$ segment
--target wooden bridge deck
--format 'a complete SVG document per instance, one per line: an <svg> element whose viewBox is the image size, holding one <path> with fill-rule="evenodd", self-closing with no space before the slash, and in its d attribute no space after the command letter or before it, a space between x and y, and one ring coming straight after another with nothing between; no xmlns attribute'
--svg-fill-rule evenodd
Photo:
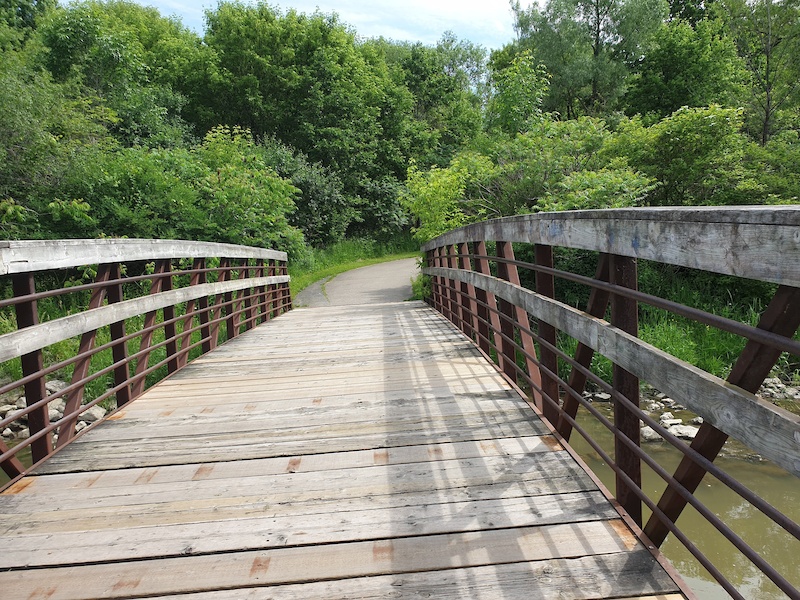
<svg viewBox="0 0 800 600"><path fill-rule="evenodd" d="M449 322L420 302L293 311L228 343L158 385L103 425L87 433L0 497L0 598L107 598L285 599L306 598L683 598L676 584L631 532L586 473L556 441L510 385Z"/></svg>

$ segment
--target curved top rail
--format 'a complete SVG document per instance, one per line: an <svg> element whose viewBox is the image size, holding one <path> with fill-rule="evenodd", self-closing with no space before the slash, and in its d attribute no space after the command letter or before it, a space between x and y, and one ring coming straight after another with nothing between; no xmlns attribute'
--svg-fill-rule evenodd
<svg viewBox="0 0 800 600"><path fill-rule="evenodd" d="M446 233L424 245L424 252L438 247L472 241L501 241L551 245L604 252L786 285L800 287L800 205L789 206L637 208L541 213L502 218L469 225Z"/></svg>
<svg viewBox="0 0 800 600"><path fill-rule="evenodd" d="M287 261L287 253L268 249L230 244L176 240L132 239L70 239L66 240L46 240L0 241L0 275L24 273L54 269L70 268L84 265L145 260L147 261L176 258L200 258L209 257L269 259Z"/></svg>

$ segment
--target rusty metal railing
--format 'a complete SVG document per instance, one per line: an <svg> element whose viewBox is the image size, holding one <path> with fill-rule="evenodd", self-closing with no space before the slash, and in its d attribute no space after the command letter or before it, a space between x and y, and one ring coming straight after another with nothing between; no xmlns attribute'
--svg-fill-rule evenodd
<svg viewBox="0 0 800 600"><path fill-rule="evenodd" d="M219 344L292 308L286 254L272 250L215 243L156 240L105 239L101 240L0 241L0 313L6 326L16 320L16 329L0 335L0 360L7 375L0 383L0 405L16 399L12 409L0 416L0 466L12 481L29 471L19 457L27 452L34 467L96 423L97 413L89 419L89 411L99 404L115 410L136 398L158 379L181 369L192 358L212 350ZM55 378L67 384L55 388L50 385ZM65 315L48 319L49 314Z"/></svg>
<svg viewBox="0 0 800 600"><path fill-rule="evenodd" d="M704 477L710 475L739 495L748 506L764 516L794 544L800 539L800 526L714 463L727 439L734 438L795 476L800 476L800 418L755 395L783 352L800 357L800 344L794 337L800 325L800 207L785 207L632 209L535 214L477 223L445 234L423 246L432 283L429 303L464 331L510 380L528 390L532 403L556 434L567 442L575 430L615 473L614 496L623 514L643 530L642 537L655 549L672 533L733 598L745 597L677 522L685 507L690 506L790 598L800 598L796 573L780 573L694 494ZM755 327L638 291L637 263L642 260L775 284L774 296ZM745 346L725 381L638 339L638 314L644 304L743 337ZM677 437L665 425L640 408L640 382L646 382L704 419L690 445ZM683 455L677 470L668 469L642 447L639 428L644 424ZM597 259L594 278L558 268L560 248L578 249ZM557 282L583 287L589 302L582 311L556 297ZM587 383L611 396L614 417L608 418L584 394ZM595 439L583 424L583 414L598 420L613 436L613 450ZM663 494L652 498L642 488L642 466L655 472L666 484ZM613 362L613 377L607 382L592 369L596 353ZM522 245L533 260L517 260L512 244ZM565 352L565 338L572 338L575 352ZM651 514L645 523L643 505Z"/></svg>

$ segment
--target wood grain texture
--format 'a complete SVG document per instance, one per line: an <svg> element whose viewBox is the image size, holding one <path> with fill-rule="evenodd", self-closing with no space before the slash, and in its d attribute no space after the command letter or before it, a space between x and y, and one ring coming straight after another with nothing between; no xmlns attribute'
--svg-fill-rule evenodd
<svg viewBox="0 0 800 600"><path fill-rule="evenodd" d="M796 206L770 207L693 207L643 208L532 214L485 221L448 232L424 245L423 251L463 242L498 241L530 243L598 251L792 286L800 288L800 207Z"/></svg>
<svg viewBox="0 0 800 600"><path fill-rule="evenodd" d="M591 589L594 597L680 597L679 588L631 531L586 472L546 429L529 405L481 356L464 336L421 302L395 305L291 312L240 336L151 389L107 421L84 434L0 497L0 584L3 600L166 597L203 598L552 598L577 589ZM291 340L296 334L305 353Z"/></svg>
<svg viewBox="0 0 800 600"><path fill-rule="evenodd" d="M279 251L229 244L176 240L124 239L69 239L65 240L29 240L21 241L9 240L0 242L0 275L55 269L63 269L81 266L116 262L147 261L166 259L219 257L239 259L249 258L287 261L287 254Z"/></svg>

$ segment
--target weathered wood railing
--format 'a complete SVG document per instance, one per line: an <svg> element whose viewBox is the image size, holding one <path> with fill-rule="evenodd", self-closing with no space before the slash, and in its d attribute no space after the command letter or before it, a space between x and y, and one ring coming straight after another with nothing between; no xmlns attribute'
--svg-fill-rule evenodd
<svg viewBox="0 0 800 600"><path fill-rule="evenodd" d="M141 394L154 379L184 367L189 359L213 349L221 342L292 308L286 253L265 249L214 243L155 240L107 239L101 240L0 241L0 282L5 296L0 300L0 315L7 326L16 318L17 330L0 335L0 361L14 377L0 381L0 406L24 393L24 401L0 416L0 466L12 480L27 471L18 455L28 449L34 466L75 438L80 417L100 403L121 407ZM71 350L71 357L58 361L45 359L56 344L63 356L65 343ZM56 303L70 314L48 321L46 305ZM53 389L47 381L56 377L70 379L65 388ZM100 389L91 397L87 396L87 384ZM58 402L63 409L52 412Z"/></svg>
<svg viewBox="0 0 800 600"><path fill-rule="evenodd" d="M427 267L422 271L433 279L429 303L461 328L487 355L496 357L500 370L529 391L532 401L556 432L567 440L575 429L616 473L616 498L627 516L639 525L654 546L659 546L671 532L734 598L744 597L714 564L675 522L689 504L790 598L800 598L796 573L780 573L693 494L706 474L714 476L784 531L793 545L800 537L800 527L713 463L729 436L795 475L800 477L800 418L755 395L783 352L800 357L800 343L793 338L800 324L800 206L767 208L635 209L534 214L479 223L446 233L425 245ZM637 259L777 284L774 296L755 328L637 290ZM727 380L722 380L643 341L637 336L639 308L645 304L743 337L747 341ZM667 427L639 408L641 380L702 417L703 422L690 445L674 436ZM674 474L658 463L640 444L640 420L684 455ZM579 249L598 259L594 279L558 269L561 250L555 248ZM581 311L555 297L557 280L587 287L588 307ZM583 414L594 416L614 435L613 451L602 446L581 426ZM588 381L613 397L613 423L583 395ZM642 489L641 467L644 463L667 483L663 496L652 498ZM613 362L613 381L607 383L590 368L596 352ZM516 260L512 243L521 244L534 261ZM578 342L575 354L564 352L566 337ZM520 272L525 280L536 280L529 290L520 284ZM651 511L650 519L643 524L643 503Z"/></svg>

